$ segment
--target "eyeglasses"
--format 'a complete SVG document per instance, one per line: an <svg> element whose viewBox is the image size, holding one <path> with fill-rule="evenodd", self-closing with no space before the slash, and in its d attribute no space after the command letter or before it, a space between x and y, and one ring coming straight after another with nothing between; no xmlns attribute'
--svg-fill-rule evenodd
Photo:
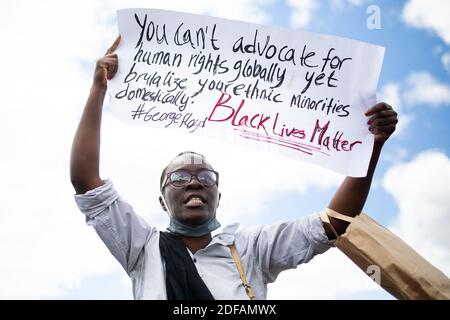
<svg viewBox="0 0 450 320"><path fill-rule="evenodd" d="M173 187L183 187L190 183L194 175L202 185L206 187L210 187L214 185L218 185L219 175L217 171L206 169L202 169L196 174L191 174L190 172L182 170L178 170L173 172L167 173L165 180L162 186L163 189L166 185L170 183Z"/></svg>

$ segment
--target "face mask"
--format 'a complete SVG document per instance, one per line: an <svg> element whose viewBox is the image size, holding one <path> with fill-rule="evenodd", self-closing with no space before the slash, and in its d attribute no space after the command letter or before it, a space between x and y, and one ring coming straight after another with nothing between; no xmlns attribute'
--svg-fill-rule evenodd
<svg viewBox="0 0 450 320"><path fill-rule="evenodd" d="M170 218L170 222L167 228L170 232L181 235L185 236L198 237L203 236L217 229L221 226L217 220L215 215L206 221L202 224L197 226L192 226L181 222L175 219L171 213L163 195L162 194L162 199Z"/></svg>

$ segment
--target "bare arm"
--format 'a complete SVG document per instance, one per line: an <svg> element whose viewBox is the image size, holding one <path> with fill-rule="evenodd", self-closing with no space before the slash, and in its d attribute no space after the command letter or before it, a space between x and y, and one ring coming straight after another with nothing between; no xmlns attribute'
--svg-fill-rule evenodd
<svg viewBox="0 0 450 320"><path fill-rule="evenodd" d="M70 168L70 175L71 181L76 193L83 193L104 184L99 175L100 134L103 102L107 88L107 80L112 79L117 70L118 62L118 57L114 52L118 47L120 40L120 35L107 51L104 57L97 61L94 76L93 83L90 90L89 96L73 141L71 153Z"/></svg>
<svg viewBox="0 0 450 320"><path fill-rule="evenodd" d="M368 195L375 170L382 148L385 142L395 130L396 125L398 121L396 112L388 105L384 103L378 103L366 112L366 116L370 116L368 124L370 125L369 129L375 136L375 140L372 154L368 170L367 176L360 178L346 177L327 207L342 214L354 217L362 211ZM330 221L336 231L340 235L344 233L348 225L348 223L330 217ZM335 238L334 234L325 223L325 229L328 237L331 239Z"/></svg>

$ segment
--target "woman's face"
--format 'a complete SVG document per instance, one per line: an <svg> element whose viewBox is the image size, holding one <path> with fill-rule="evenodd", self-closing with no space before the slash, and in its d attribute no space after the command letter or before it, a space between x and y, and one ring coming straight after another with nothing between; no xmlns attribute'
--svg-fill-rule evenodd
<svg viewBox="0 0 450 320"><path fill-rule="evenodd" d="M165 180L165 186L162 191L170 211L174 218L180 222L195 226L203 223L216 214L216 210L219 204L220 195L217 184L210 186L206 186L200 183L196 175L203 170L212 170L212 168L205 160L198 156L192 162L193 156L189 154L184 156L177 157L166 169L166 173L184 171L194 175L189 183L181 187L175 186Z"/></svg>

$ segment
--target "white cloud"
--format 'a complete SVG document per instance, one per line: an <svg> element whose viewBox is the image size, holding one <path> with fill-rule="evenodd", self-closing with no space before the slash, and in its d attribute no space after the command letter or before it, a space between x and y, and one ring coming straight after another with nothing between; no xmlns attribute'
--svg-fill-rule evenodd
<svg viewBox="0 0 450 320"><path fill-rule="evenodd" d="M0 217L0 298L41 298L62 296L70 290L78 288L82 279L121 270L120 266L109 253L91 228L87 227L73 200L73 192L69 179L69 156L72 139L88 92L95 59L103 53L117 32L114 20L116 2L64 1L43 2L23 1L2 2L0 13L0 36L6 49L1 51L0 67L2 74L0 85L4 92L0 114L0 135L3 149L0 170L0 191L3 195ZM179 135L169 132L162 137L161 132L124 125L105 111L102 133L102 177L111 177L122 194L144 218L162 229L168 220L160 209L157 200L160 171L175 154L183 150L197 150L204 153L222 174L220 183L224 194L220 208L224 224L240 219L243 214L249 219L264 207L264 200L275 194L290 189L303 193L312 186L323 188L337 185L342 177L328 171L257 151L239 149L228 144L206 143L200 139L181 139ZM225 2L156 1L151 6L201 13L256 22L265 22L265 14L257 8L266 1L241 1L232 6ZM149 6L148 1L127 2L127 6ZM238 149L241 158L233 156Z"/></svg>
<svg viewBox="0 0 450 320"><path fill-rule="evenodd" d="M381 90L379 95L380 99L381 100L386 102L390 104L396 108L394 109L398 109L400 110L403 108L400 93L400 87L398 84L394 83L389 83L385 85L384 85Z"/></svg>
<svg viewBox="0 0 450 320"><path fill-rule="evenodd" d="M291 21L290 25L294 28L301 28L305 27L309 25L312 13L316 9L317 5L317 0L288 0L288 4L292 9L291 17Z"/></svg>
<svg viewBox="0 0 450 320"><path fill-rule="evenodd" d="M366 0L348 0L348 2L352 5L359 6L368 1Z"/></svg>
<svg viewBox="0 0 450 320"><path fill-rule="evenodd" d="M444 105L450 106L450 85L444 82L440 82L429 73L424 71L420 72L413 72L406 78L406 88L404 92L405 101L411 106L418 105L422 105L432 107L438 107Z"/></svg>
<svg viewBox="0 0 450 320"><path fill-rule="evenodd" d="M409 162L401 163L389 169L384 178L383 184L386 190L392 194L399 206L399 214L391 229L425 258L449 276L450 272L450 253L448 249L450 245L450 210L450 187L448 183L450 179L450 159L442 152L429 150L419 154Z"/></svg>
<svg viewBox="0 0 450 320"><path fill-rule="evenodd" d="M449 74L450 72L450 52L445 52L441 57L441 61L444 67L447 71Z"/></svg>
<svg viewBox="0 0 450 320"><path fill-rule="evenodd" d="M391 151L392 150L383 150L383 155L381 159L384 161L388 162L390 164L396 164L408 158L409 154L409 152L406 146L404 147L398 147L395 149ZM377 183L377 187L382 185L382 181L377 179L375 179L372 185L372 189L374 188L375 184L376 181Z"/></svg>
<svg viewBox="0 0 450 320"><path fill-rule="evenodd" d="M162 0L147 1L143 0L133 0L125 2L118 0L108 0L105 6L108 8L152 8L179 11L197 14L205 14L217 17L256 23L263 23L268 21L269 19L266 12L262 8L263 6L274 2L276 0L247 0L233 1L233 3L220 1L200 0L188 2L181 0L174 0L170 1Z"/></svg>
<svg viewBox="0 0 450 320"><path fill-rule="evenodd" d="M331 1L333 8L342 9L344 9L344 6L347 4L353 6L360 6L368 1L366 0L333 0Z"/></svg>
<svg viewBox="0 0 450 320"><path fill-rule="evenodd" d="M343 296L347 296L357 292L362 299L368 299L376 293L380 296L389 299L389 295L373 281L347 257L338 249L333 248L322 254L317 256L312 260L306 264L300 265L297 269L286 271L280 274L276 281L268 286L268 299L337 299Z"/></svg>
<svg viewBox="0 0 450 320"><path fill-rule="evenodd" d="M130 293L132 292L132 283L130 278L124 273L120 278L120 282L126 291Z"/></svg>
<svg viewBox="0 0 450 320"><path fill-rule="evenodd" d="M430 30L435 33L440 37L448 44L450 44L450 20L448 17L450 10L450 1L432 0L409 0L403 8L402 18L407 24L417 28Z"/></svg>
<svg viewBox="0 0 450 320"><path fill-rule="evenodd" d="M119 268L111 262L112 258L92 232L85 227L83 218L74 205L72 196L73 192L68 179L68 168L70 144L76 124L82 93L86 92L91 78L80 69L74 58L84 58L95 55L99 47L92 38L101 35L106 28L97 25L92 7L82 3L75 5L55 1L47 7L42 3L16 1L8 3L0 11L0 36L9 49L2 50L0 64L2 71L0 85L8 94L3 97L0 112L0 127L3 150L0 171L0 192L4 195L0 218L0 252L2 264L0 268L0 298L28 298L54 296L79 285L82 276L107 273Z"/></svg>
<svg viewBox="0 0 450 320"><path fill-rule="evenodd" d="M397 127L395 136L404 135L415 118L412 108L417 106L434 108L442 106L450 106L450 84L438 81L431 73L424 71L411 72L402 82L393 82L385 84L378 93L378 100L389 103L397 111L399 122ZM450 66L450 53L447 57L443 58L444 65L448 59L448 63Z"/></svg>
<svg viewBox="0 0 450 320"><path fill-rule="evenodd" d="M382 87L378 95L379 100L387 103L391 105L398 114L399 121L396 130L395 136L404 134L406 130L411 123L414 119L414 114L405 112L402 100L401 93L401 88L399 84L395 83L388 83Z"/></svg>

